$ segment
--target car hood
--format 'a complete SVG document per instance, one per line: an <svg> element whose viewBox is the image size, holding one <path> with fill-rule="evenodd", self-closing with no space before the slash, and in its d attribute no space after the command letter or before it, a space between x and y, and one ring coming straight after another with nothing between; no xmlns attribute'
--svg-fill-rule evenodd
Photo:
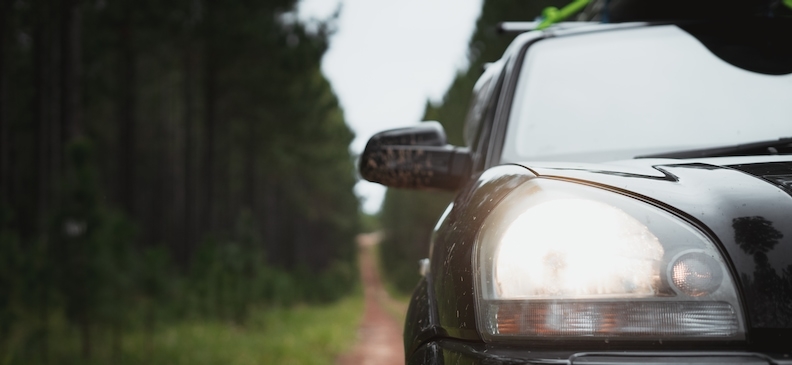
<svg viewBox="0 0 792 365"><path fill-rule="evenodd" d="M742 288L744 307L749 328L756 330L769 329L792 329L792 156L749 156L694 159L638 159L598 164L587 164L531 162L519 163L541 177L551 177L604 186L652 200L708 229L718 240L733 265L735 279Z"/></svg>

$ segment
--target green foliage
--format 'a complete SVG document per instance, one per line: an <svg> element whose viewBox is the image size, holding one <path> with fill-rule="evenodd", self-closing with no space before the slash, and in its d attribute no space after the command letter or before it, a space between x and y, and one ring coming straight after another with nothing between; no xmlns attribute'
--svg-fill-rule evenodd
<svg viewBox="0 0 792 365"><path fill-rule="evenodd" d="M393 189L388 189L381 214L384 231L384 235L379 250L384 276L398 290L408 294L414 288L419 278L418 261L423 258L428 257L427 245L434 225L450 199L450 194L443 194L435 192L418 192Z"/></svg>
<svg viewBox="0 0 792 365"><path fill-rule="evenodd" d="M468 50L469 68L459 72L440 104L428 102L423 119L441 121L445 129L449 143L456 145L464 145L463 129L473 87L482 72L484 63L498 60L515 36L498 34L496 27L500 21L530 21L540 14L546 6L564 6L568 1L551 0L533 1L485 1L475 31L470 41ZM428 256L428 247L433 227L451 199L451 194L395 190L389 188L381 213L381 223L385 236L381 252L385 275L398 289L407 292L412 290L418 280L417 261Z"/></svg>
<svg viewBox="0 0 792 365"><path fill-rule="evenodd" d="M372 215L361 211L360 216L360 223L361 227L360 231L362 232L369 233L379 231L381 227L379 215Z"/></svg>
<svg viewBox="0 0 792 365"><path fill-rule="evenodd" d="M132 333L124 344L124 360L121 364L327 364L333 364L336 357L350 346L355 338L356 326L362 312L362 302L359 296L326 306L299 306L292 308L253 309L245 326L232 325L224 322L187 322L164 327L153 333L152 348L146 349L147 335L141 333Z"/></svg>
<svg viewBox="0 0 792 365"><path fill-rule="evenodd" d="M129 242L117 241L130 233L128 223L121 218L108 218L93 235L98 244L92 251L80 250L81 259L72 258L68 267L51 261L60 270L48 277L44 266L28 266L14 236L2 236L3 269L0 273L0 282L13 291L3 293L1 353L5 355L4 363L76 363L87 340L91 345L91 357L128 357L136 360L129 363L146 363L149 359L139 347L129 351L129 343L160 348L152 361L166 363L187 346L205 346L205 341L216 335L231 341L240 339L233 327L269 330L270 324L262 320L262 314L272 321L271 312L291 315L292 311L303 312L303 304L343 306L357 283L356 268L349 262L337 261L319 273L305 268L289 271L271 266L264 257L263 251L245 248L250 242L206 242L193 258L190 272L182 274L169 265L168 252L154 247L137 253ZM23 280L36 277L50 280L54 289L43 293L54 297L43 309L39 299L26 292ZM296 354L296 340L284 344L254 332L253 337L271 339L259 344L277 349L275 353L261 352L258 356L281 356L305 360L310 357ZM326 328L310 329L308 321L297 323L307 336L317 331L332 331L333 342L341 340L335 329ZM203 349L209 357L230 355L218 344ZM356 322L348 317L334 318L333 326L341 322L345 328ZM171 349L168 337L187 336L184 342ZM319 343L320 359L330 358L324 344ZM48 284L27 282L38 293ZM35 271L27 276L9 270ZM333 344L333 355L341 351ZM231 329L219 323L232 323ZM317 341L330 340L322 336ZM82 284L86 289L75 289ZM48 337L44 344L43 333Z"/></svg>

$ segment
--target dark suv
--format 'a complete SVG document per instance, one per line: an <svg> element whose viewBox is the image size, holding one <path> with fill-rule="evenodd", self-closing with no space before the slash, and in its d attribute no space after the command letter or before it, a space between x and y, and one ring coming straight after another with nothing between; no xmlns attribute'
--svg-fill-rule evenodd
<svg viewBox="0 0 792 365"><path fill-rule="evenodd" d="M792 154L792 31L791 21L764 18L740 20L602 24L580 23L527 32L517 37L500 60L490 65L476 85L465 129L467 147L448 146L440 123L426 122L416 127L387 131L371 138L360 160L362 177L395 188L456 190L456 197L437 223L421 279L411 300L404 333L406 358L409 364L682 364L792 364Z"/></svg>

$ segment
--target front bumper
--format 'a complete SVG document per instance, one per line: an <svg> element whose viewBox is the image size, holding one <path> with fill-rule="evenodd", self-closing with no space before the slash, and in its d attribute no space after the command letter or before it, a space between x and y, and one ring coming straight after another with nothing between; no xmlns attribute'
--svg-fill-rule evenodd
<svg viewBox="0 0 792 365"><path fill-rule="evenodd" d="M757 365L792 365L792 353L769 354L735 351L726 351L698 352L694 351L678 352L651 352L629 351L592 352L532 351L518 348L500 347L478 343L472 343L449 339L442 339L424 344L407 359L407 365L438 365L442 364L491 365L541 364L546 365L627 365L647 364L652 365L680 365L684 364L699 365L730 365L734 364Z"/></svg>

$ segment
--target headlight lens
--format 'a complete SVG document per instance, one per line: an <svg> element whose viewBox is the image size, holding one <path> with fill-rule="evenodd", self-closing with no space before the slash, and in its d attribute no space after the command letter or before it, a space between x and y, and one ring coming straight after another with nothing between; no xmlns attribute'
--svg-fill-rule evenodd
<svg viewBox="0 0 792 365"><path fill-rule="evenodd" d="M588 186L555 180L535 179L520 186L495 208L485 220L476 245L477 295L477 313L485 340L504 338L608 338L627 336L631 339L719 338L744 339L744 327L734 285L722 258L711 241L688 223L654 206L626 196Z"/></svg>

